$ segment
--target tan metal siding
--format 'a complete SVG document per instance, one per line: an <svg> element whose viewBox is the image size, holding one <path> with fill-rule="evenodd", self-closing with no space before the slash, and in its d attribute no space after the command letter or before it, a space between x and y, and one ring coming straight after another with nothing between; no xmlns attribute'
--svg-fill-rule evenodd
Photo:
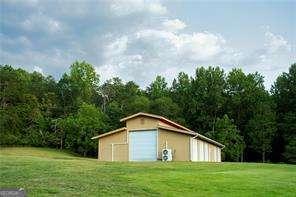
<svg viewBox="0 0 296 197"><path fill-rule="evenodd" d="M147 117L137 117L130 119L126 121L126 126L128 131L133 130L137 130L152 129L156 129L158 124L158 120L156 119L151 118Z"/></svg>
<svg viewBox="0 0 296 197"><path fill-rule="evenodd" d="M116 161L128 161L128 144L118 144L121 143L126 143L127 137L127 133L126 131L122 131L122 132L115 133L111 135L109 135L105 137L99 138L99 145L98 156L99 160L106 161L112 161L112 144L114 144L113 147L113 160Z"/></svg>
<svg viewBox="0 0 296 197"><path fill-rule="evenodd" d="M189 161L190 159L190 136L188 135L183 134L169 131L167 131L163 129L159 129L158 132L158 155L160 159L162 150L163 149L165 148L166 141L167 143L168 148L172 149L173 155L173 160L176 161Z"/></svg>
<svg viewBox="0 0 296 197"><path fill-rule="evenodd" d="M162 122L164 121L158 120L158 125L167 127L176 129L180 129L169 124Z"/></svg>
<svg viewBox="0 0 296 197"><path fill-rule="evenodd" d="M114 144L113 151L113 157L114 161L128 161L128 144Z"/></svg>

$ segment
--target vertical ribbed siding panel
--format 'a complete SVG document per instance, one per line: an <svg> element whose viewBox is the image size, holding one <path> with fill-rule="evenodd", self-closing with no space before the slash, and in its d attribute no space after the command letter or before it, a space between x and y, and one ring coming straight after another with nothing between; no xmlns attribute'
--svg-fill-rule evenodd
<svg viewBox="0 0 296 197"><path fill-rule="evenodd" d="M199 153L200 158L199 156L199 161L204 161L204 142L200 140L198 141L199 147L199 151L200 155Z"/></svg>
<svg viewBox="0 0 296 197"><path fill-rule="evenodd" d="M209 161L209 148L208 143L205 143L204 141L204 161Z"/></svg>
<svg viewBox="0 0 296 197"><path fill-rule="evenodd" d="M221 162L221 148L218 148L218 162Z"/></svg>
<svg viewBox="0 0 296 197"><path fill-rule="evenodd" d="M198 143L197 139L191 138L190 139L191 143L190 141L191 148L190 151L191 149L190 155L191 153L191 161L199 161L198 154L199 156L198 151L199 151L198 147Z"/></svg>

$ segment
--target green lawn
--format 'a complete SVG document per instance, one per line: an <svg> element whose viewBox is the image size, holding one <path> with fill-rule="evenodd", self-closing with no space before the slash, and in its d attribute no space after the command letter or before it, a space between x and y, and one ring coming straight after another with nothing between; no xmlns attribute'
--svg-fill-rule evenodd
<svg viewBox="0 0 296 197"><path fill-rule="evenodd" d="M236 163L202 163L180 162L163 163L161 162L145 162L137 163L99 162L93 159L77 157L68 153L50 149L38 148L0 148L0 188L23 187L30 196L296 196L296 165L276 164Z"/></svg>

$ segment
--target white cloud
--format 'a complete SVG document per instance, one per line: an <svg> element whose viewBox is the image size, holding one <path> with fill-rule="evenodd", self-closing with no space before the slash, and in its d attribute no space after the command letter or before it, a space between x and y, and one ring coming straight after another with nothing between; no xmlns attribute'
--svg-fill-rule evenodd
<svg viewBox="0 0 296 197"><path fill-rule="evenodd" d="M155 3L151 3L147 4L147 8L149 11L150 12L154 14L158 14L162 15L167 13L167 8L159 3L157 2Z"/></svg>
<svg viewBox="0 0 296 197"><path fill-rule="evenodd" d="M106 44L106 52L107 54L101 65L97 70L109 78L113 76L121 76L124 74L126 80L136 80L140 85L144 85L146 81L151 81L158 74L164 75L170 81L175 77L178 72L183 71L192 71L192 68L198 64L205 63L212 65L218 61L220 63L222 62L227 63L236 61L240 58L241 54L235 50L227 46L224 38L220 35L207 32L195 32L191 34L172 32L167 30L151 29L144 29L128 34L117 39L111 37L110 40L114 40Z"/></svg>
<svg viewBox="0 0 296 197"><path fill-rule="evenodd" d="M116 76L121 77L124 81L133 80L142 87L150 83L157 74L166 76L169 81L179 72L183 71L193 75L196 66L218 65L228 70L236 66L242 67L248 72L258 71L267 76L269 82L275 79L275 73L286 71L290 63L295 60L295 41L289 37L273 33L270 27L265 27L263 34L250 36L247 41L242 41L238 36L247 37L246 32L240 35L229 38L223 36L215 32L207 32L202 29L196 29L202 25L186 28L192 18L187 18L188 24L178 18L174 13L169 11L165 5L172 2L156 0L82 1L77 2L63 1L39 1L35 0L27 1L3 0L3 32L0 36L0 58L2 62L24 68L31 71L37 64L46 73L51 74L58 79L62 73L67 72L70 64L77 60L85 60L95 65L103 80ZM256 41L257 48L251 48L243 42L254 42L253 38L257 39L264 35L265 40ZM201 27L213 29L215 24ZM285 29L289 35L289 29Z"/></svg>
<svg viewBox="0 0 296 197"><path fill-rule="evenodd" d="M223 51L224 47L225 41L222 36L214 34L207 32L196 32L191 34L187 34L183 33L182 34L174 33L169 31L150 29L145 29L147 30L142 30L136 33L136 38L143 42L151 48L158 49L161 54L163 52L168 53L172 53L172 52L181 56L180 58L184 58L184 59L188 58L192 60L198 60L202 61L207 60L212 57ZM173 53L169 55L174 55Z"/></svg>
<svg viewBox="0 0 296 197"><path fill-rule="evenodd" d="M124 55L116 56L105 59L104 63L98 67L96 67L96 71L101 75L102 81L104 81L113 77L117 77L122 76L123 73L127 74L126 75L124 79L130 80L134 80L135 75L130 73L134 70L136 70L139 68L143 65L142 56L138 54L135 55ZM138 74L138 78L140 75L142 74Z"/></svg>
<svg viewBox="0 0 296 197"><path fill-rule="evenodd" d="M268 89L274 82L276 78L281 72L288 71L289 66L295 61L295 54L292 54L292 45L281 35L275 34L270 31L270 26L265 26L266 31L264 34L265 38L265 42L262 48L258 48L257 50L251 52L242 58L240 62L241 66L244 67L246 72L258 72L264 76L265 84Z"/></svg>
<svg viewBox="0 0 296 197"><path fill-rule="evenodd" d="M114 56L120 55L124 53L127 48L128 41L128 37L127 36L123 36L118 38L114 41L113 41L107 45L104 49L104 56L107 58L112 58Z"/></svg>
<svg viewBox="0 0 296 197"><path fill-rule="evenodd" d="M169 31L173 31L173 32L181 30L185 28L186 26L186 24L182 21L178 19L170 20L166 19L168 20L165 20L162 24L165 29Z"/></svg>
<svg viewBox="0 0 296 197"><path fill-rule="evenodd" d="M291 50L291 46L292 45L288 44L288 41L284 39L281 35L276 35L273 33L269 31L268 31L266 32L265 33L266 41L265 47L266 47L268 52L273 53L275 53L281 50L285 50L289 51Z"/></svg>
<svg viewBox="0 0 296 197"><path fill-rule="evenodd" d="M180 35L182 42L181 48L182 50L182 55L184 55L188 54L188 57L194 60L209 60L209 59L223 51L224 47L225 41L222 36L206 32L201 32L199 33L193 33L192 35L188 34L182 34Z"/></svg>
<svg viewBox="0 0 296 197"><path fill-rule="evenodd" d="M37 65L41 68L43 73L47 73L57 78L61 76L61 74L66 72L70 65L76 60L81 60L76 53L69 53L69 51L52 50L42 51L29 50L29 49L17 53L13 53L9 51L5 51L4 49L0 48L0 57L1 61L5 62L5 64L9 64L14 66L23 68L29 71L35 70L40 71L36 66ZM61 72L56 72L60 70Z"/></svg>
<svg viewBox="0 0 296 197"><path fill-rule="evenodd" d="M23 36L19 36L15 38L13 38L13 39L0 33L0 38L1 48L4 47L2 48L9 47L30 47L32 46L32 42L25 36L21 35Z"/></svg>
<svg viewBox="0 0 296 197"><path fill-rule="evenodd" d="M54 33L58 32L62 30L61 23L57 20L47 16L40 12L37 14L33 14L28 17L28 18L21 22L21 26L24 30L29 31L34 31L36 32L41 31L50 33Z"/></svg>
<svg viewBox="0 0 296 197"><path fill-rule="evenodd" d="M175 33L163 30L151 29L142 29L144 30L137 31L135 34L135 38L138 40L142 41L146 46L149 45L156 45L160 47L162 46L165 47L170 47L177 48L180 46L181 42L180 37L176 34Z"/></svg>
<svg viewBox="0 0 296 197"><path fill-rule="evenodd" d="M162 15L167 13L167 8L160 3L156 1L156 2L145 0L116 0L118 1L113 1L110 5L110 9L113 14L117 16L124 16L136 13L145 12L152 14Z"/></svg>
<svg viewBox="0 0 296 197"><path fill-rule="evenodd" d="M33 71L35 71L43 75L44 75L43 69L38 66L34 66Z"/></svg>
<svg viewBox="0 0 296 197"><path fill-rule="evenodd" d="M108 79L112 79L110 78L119 76L118 69L117 70L116 65L105 64L95 68L97 73L99 73L102 81L106 81Z"/></svg>

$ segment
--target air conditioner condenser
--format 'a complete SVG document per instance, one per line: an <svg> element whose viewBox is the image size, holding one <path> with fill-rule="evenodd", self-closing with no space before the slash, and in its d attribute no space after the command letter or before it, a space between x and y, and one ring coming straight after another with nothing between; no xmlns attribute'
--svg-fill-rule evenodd
<svg viewBox="0 0 296 197"><path fill-rule="evenodd" d="M163 149L162 152L162 161L172 161L172 150L170 149Z"/></svg>

